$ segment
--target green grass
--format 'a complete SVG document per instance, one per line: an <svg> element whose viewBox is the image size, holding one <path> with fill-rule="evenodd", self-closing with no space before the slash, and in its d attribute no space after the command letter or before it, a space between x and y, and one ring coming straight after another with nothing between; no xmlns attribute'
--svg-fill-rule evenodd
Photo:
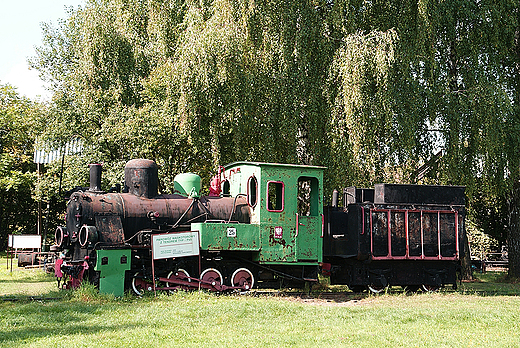
<svg viewBox="0 0 520 348"><path fill-rule="evenodd" d="M62 301L0 304L1 321L0 347L107 347L178 346L199 347L205 345L221 347L237 346L242 347L334 347L338 346L427 347L488 347L492 346L515 347L520 341L520 299L515 297L481 297L473 295L445 294L404 296L396 295L371 296L352 304L307 304L284 299L224 296L194 292L140 299L104 300L92 299L85 301L77 297Z"/></svg>
<svg viewBox="0 0 520 348"><path fill-rule="evenodd" d="M501 272L487 272L485 273L475 273L476 281L469 283L463 283L460 290L461 292L469 294L478 294L484 296L496 295L513 296L520 296L520 283L517 281L511 282L507 280L507 273Z"/></svg>
<svg viewBox="0 0 520 348"><path fill-rule="evenodd" d="M7 297L34 296L49 295L53 290L57 290L57 284L55 280L54 275L46 273L38 269L26 269L17 267L17 260L13 258L12 268L11 272L11 262L4 257L0 259L0 299Z"/></svg>
<svg viewBox="0 0 520 348"><path fill-rule="evenodd" d="M59 291L61 300L40 300L0 301L0 347L172 347L176 346L189 347L389 347L520 347L520 296L520 285L500 282L500 274L488 273L480 277L480 282L464 283L459 291L442 291L438 293L409 295L397 290L380 296L348 296L338 302L322 300L305 301L295 298L256 296L218 295L201 292L180 292L172 295L146 296L139 298L128 295L123 298L99 295L90 284L76 291ZM3 288L7 273L0 272L0 283ZM49 278L43 275L36 275L45 283ZM28 279L24 276L16 275L17 279ZM17 281L9 284L21 284Z"/></svg>

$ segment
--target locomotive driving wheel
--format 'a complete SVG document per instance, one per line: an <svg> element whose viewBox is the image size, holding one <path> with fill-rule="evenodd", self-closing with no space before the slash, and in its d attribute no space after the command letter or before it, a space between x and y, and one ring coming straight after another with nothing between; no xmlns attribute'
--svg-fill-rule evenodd
<svg viewBox="0 0 520 348"><path fill-rule="evenodd" d="M249 290L253 288L254 284L254 277L251 271L246 268L240 268L236 270L235 270L231 277L231 286L236 287L240 287L244 290Z"/></svg>
<svg viewBox="0 0 520 348"><path fill-rule="evenodd" d="M208 282L213 286L222 284L222 280L223 278L221 274L217 269L213 268L207 268L201 273L200 278L203 281Z"/></svg>
<svg viewBox="0 0 520 348"><path fill-rule="evenodd" d="M136 272L132 278L132 289L136 295L141 296L147 291L153 291L153 285L152 281L149 280L144 278L142 273L140 272Z"/></svg>
<svg viewBox="0 0 520 348"><path fill-rule="evenodd" d="M191 282L190 276L188 272L186 270L182 269L178 269L177 271L172 271L168 274L167 278L169 279L176 280L181 280L189 282ZM173 287L177 285L179 285L173 282L172 283L168 282L166 282L166 286L169 287ZM174 291L170 290L170 293Z"/></svg>

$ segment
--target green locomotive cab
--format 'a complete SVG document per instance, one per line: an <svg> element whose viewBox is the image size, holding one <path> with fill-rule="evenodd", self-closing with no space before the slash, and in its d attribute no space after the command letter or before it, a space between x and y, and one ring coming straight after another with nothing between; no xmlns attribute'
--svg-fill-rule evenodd
<svg viewBox="0 0 520 348"><path fill-rule="evenodd" d="M323 175L324 167L250 162L235 162L224 167L222 182L222 194L234 197L246 196L251 212L250 224L233 221L232 213L228 221L208 221L191 225L193 231L199 231L201 252L217 252L233 256L240 255L240 258L259 265L261 269L273 269L292 276L292 278L317 278L306 274L314 273L322 260L323 232Z"/></svg>

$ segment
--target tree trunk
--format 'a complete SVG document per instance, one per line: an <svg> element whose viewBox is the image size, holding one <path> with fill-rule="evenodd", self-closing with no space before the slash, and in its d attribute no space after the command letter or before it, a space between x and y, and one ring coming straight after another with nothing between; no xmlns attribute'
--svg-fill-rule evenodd
<svg viewBox="0 0 520 348"><path fill-rule="evenodd" d="M520 278L520 181L515 181L511 194L508 201L508 242L509 278Z"/></svg>
<svg viewBox="0 0 520 348"><path fill-rule="evenodd" d="M471 266L471 258L469 246L469 241L466 232L465 228L463 228L462 248L461 259L461 278L464 280L473 280L473 274ZM465 222L464 225L465 227Z"/></svg>
<svg viewBox="0 0 520 348"><path fill-rule="evenodd" d="M0 250L2 250L2 251L7 249L7 232L8 231L4 231L4 208L3 205L0 205ZM0 194L0 201L3 201L2 197ZM5 230L7 230L7 228L5 228Z"/></svg>

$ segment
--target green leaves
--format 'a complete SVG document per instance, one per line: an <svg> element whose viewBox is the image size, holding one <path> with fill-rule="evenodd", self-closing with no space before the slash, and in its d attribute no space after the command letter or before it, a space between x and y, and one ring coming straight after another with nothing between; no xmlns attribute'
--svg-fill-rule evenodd
<svg viewBox="0 0 520 348"><path fill-rule="evenodd" d="M32 162L33 148L35 136L40 128L38 120L43 110L42 106L18 95L13 87L0 84L0 202L0 250L5 247L7 240L7 235L31 231L35 225L35 213L36 203L32 198L32 191L36 179L35 166Z"/></svg>
<svg viewBox="0 0 520 348"><path fill-rule="evenodd" d="M351 153L352 162L348 164L356 166L364 178L357 178L358 184L367 184L375 179L379 180L383 179L383 168L387 165L391 165L387 157L393 153L399 145L398 142L387 145L387 141L392 138L391 131L394 123L393 116L393 97L390 77L394 60L394 50L398 40L395 30L384 32L374 31L364 35L360 32L346 36L337 51L331 67L329 84L333 87L340 86L334 102L336 108L333 112L331 128L335 133L333 138L339 141L332 144L339 147L338 152L345 151Z"/></svg>

